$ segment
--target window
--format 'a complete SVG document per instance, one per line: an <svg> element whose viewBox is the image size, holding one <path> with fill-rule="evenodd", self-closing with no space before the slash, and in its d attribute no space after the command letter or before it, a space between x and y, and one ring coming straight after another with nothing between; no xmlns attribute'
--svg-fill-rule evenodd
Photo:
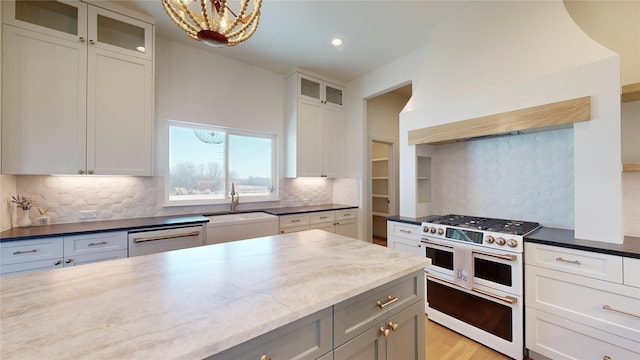
<svg viewBox="0 0 640 360"><path fill-rule="evenodd" d="M276 135L197 124L169 121L168 126L168 174L166 182L166 196L168 204L178 205L229 203L232 183L242 202L267 201L277 200L276 139Z"/></svg>

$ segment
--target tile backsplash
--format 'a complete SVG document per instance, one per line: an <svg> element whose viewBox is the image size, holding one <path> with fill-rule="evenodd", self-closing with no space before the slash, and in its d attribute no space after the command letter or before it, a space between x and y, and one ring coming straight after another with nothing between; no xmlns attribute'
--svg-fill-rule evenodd
<svg viewBox="0 0 640 360"><path fill-rule="evenodd" d="M164 184L164 177L80 176L14 176L2 175L0 182L12 191L3 191L3 198L14 192L30 196L34 199L35 205L31 212L32 219L38 215L36 207L47 209L52 223L67 223L80 221L80 210L96 210L96 220L103 220L185 214L202 214L228 210L229 204L201 206L177 206L165 207L163 198ZM326 204L335 203L357 205L358 181L354 179L297 178L299 179L281 179L279 184L280 190L280 202L240 203L238 210L245 210L270 207ZM15 219L15 215L10 206L3 210L2 220L9 223Z"/></svg>
<svg viewBox="0 0 640 360"><path fill-rule="evenodd" d="M432 168L434 203L438 213L457 213L480 216L533 221L538 222L545 226L574 229L573 129L570 129L512 136L496 137L446 145L436 146L433 158Z"/></svg>

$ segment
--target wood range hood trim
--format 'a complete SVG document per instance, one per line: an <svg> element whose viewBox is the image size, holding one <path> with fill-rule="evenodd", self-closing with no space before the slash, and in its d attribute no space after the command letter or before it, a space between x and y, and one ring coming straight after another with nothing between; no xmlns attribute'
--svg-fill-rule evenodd
<svg viewBox="0 0 640 360"><path fill-rule="evenodd" d="M578 98L547 104L496 114L459 121L420 129L413 130L408 132L408 141L409 145L425 144L436 145L456 142L491 136L530 132L536 132L569 127L576 122L591 120L591 96L586 96Z"/></svg>
<svg viewBox="0 0 640 360"><path fill-rule="evenodd" d="M630 84L622 86L621 97L621 103L636 101L640 100L640 83L632 83L634 84Z"/></svg>

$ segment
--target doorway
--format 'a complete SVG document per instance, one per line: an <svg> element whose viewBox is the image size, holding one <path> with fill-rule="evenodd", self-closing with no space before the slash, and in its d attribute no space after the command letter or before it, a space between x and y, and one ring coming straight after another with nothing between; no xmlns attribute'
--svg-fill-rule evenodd
<svg viewBox="0 0 640 360"><path fill-rule="evenodd" d="M376 244L386 246L387 234L386 217L395 212L393 208L394 180L393 142L381 140L370 140L370 147L371 189L371 206L372 242Z"/></svg>
<svg viewBox="0 0 640 360"><path fill-rule="evenodd" d="M399 190L398 186L399 172L399 120L400 114L412 95L412 84L405 85L366 99L366 129L367 139L365 151L366 156L364 190L364 217L366 224L364 238L371 242L381 245L386 245L387 227L385 216L398 216L399 202Z"/></svg>

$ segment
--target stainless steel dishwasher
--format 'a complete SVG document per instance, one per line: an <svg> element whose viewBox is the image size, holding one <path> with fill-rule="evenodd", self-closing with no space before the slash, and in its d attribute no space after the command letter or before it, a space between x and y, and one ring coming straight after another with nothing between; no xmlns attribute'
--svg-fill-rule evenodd
<svg viewBox="0 0 640 360"><path fill-rule="evenodd" d="M129 253L129 257L144 255L199 246L204 244L205 229L203 225L198 226L153 228L134 230L128 232Z"/></svg>

